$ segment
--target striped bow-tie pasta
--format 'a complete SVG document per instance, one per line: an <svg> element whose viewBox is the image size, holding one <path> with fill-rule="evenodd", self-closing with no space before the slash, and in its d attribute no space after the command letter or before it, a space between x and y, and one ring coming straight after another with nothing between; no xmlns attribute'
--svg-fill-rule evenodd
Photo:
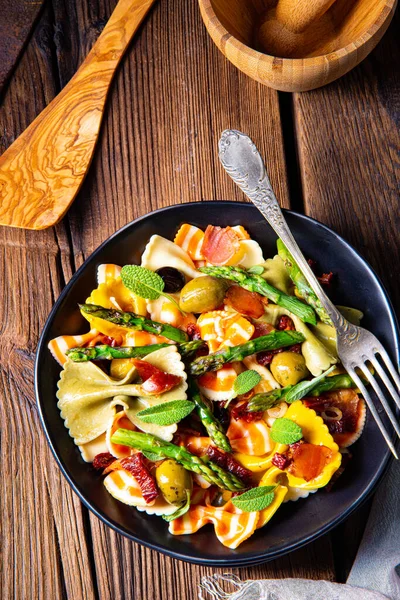
<svg viewBox="0 0 400 600"><path fill-rule="evenodd" d="M110 472L104 480L104 484L108 492L116 499L130 506L135 506L141 512L145 512L150 515L171 515L176 511L177 507L169 503L159 494L155 500L148 502L144 499L142 492L134 476L123 468L119 468Z"/></svg>
<svg viewBox="0 0 400 600"><path fill-rule="evenodd" d="M247 231L241 225L237 226L226 228L236 239L237 246L234 252L226 262L217 264L227 264L233 266L240 266L244 268L249 268L253 266L262 264L264 260L261 248L257 242L251 239ZM203 244L205 236L204 232L199 228L189 224L183 224L175 236L174 243L186 251L192 260L199 266L203 266L214 263L207 261L203 253ZM224 230L220 228L214 228L219 229L219 233L223 236Z"/></svg>
<svg viewBox="0 0 400 600"><path fill-rule="evenodd" d="M237 370L233 365L227 364L217 371L210 371L199 377L197 381L200 390L205 397L213 401L226 401L233 397L234 389L234 384L237 377Z"/></svg>
<svg viewBox="0 0 400 600"><path fill-rule="evenodd" d="M192 534L196 532L204 526L210 523L214 525L215 534L219 541L225 546L232 549L236 548L253 534L256 529L259 518L259 512L244 512L237 508L229 501L225 506L221 507L207 506L199 504L191 507L186 514L172 521L169 526L169 531L174 535L181 535Z"/></svg>
<svg viewBox="0 0 400 600"><path fill-rule="evenodd" d="M170 296L177 302L174 303L164 296L160 296L157 300L148 300L146 306L151 320L168 324L186 330L190 323L196 324L196 317L191 313L182 313L177 304L179 304L179 293L171 293Z"/></svg>
<svg viewBox="0 0 400 600"><path fill-rule="evenodd" d="M273 446L270 439L269 433L270 429L267 425L263 418L249 423L242 419L236 419L232 418L227 432L227 436L231 444L232 448L235 452L241 453L252 456L262 456L270 452Z"/></svg>
<svg viewBox="0 0 400 600"><path fill-rule="evenodd" d="M49 342L48 347L51 353L55 359L60 365L64 365L67 360L66 351L74 347L89 346L91 343L99 338L99 331L96 329L91 329L88 333L81 335L63 335L53 339Z"/></svg>
<svg viewBox="0 0 400 600"><path fill-rule="evenodd" d="M254 326L249 320L235 312L222 310L216 310L209 312L203 313L199 318L197 323L200 329L201 336L207 343L211 352L215 352L222 347L238 345L250 340L255 330Z"/></svg>

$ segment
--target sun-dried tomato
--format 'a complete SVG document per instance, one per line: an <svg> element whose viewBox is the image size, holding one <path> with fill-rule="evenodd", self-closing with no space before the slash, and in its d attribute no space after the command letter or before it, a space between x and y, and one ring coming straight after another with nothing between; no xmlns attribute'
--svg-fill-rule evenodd
<svg viewBox="0 0 400 600"><path fill-rule="evenodd" d="M340 420L333 420L325 421L326 426L327 425L329 433L334 434L339 433L343 433L345 429L344 428L344 424L343 419L338 419Z"/></svg>
<svg viewBox="0 0 400 600"><path fill-rule="evenodd" d="M267 335L276 329L273 326L268 323L267 323L260 321L253 321L254 328L254 332L252 336L252 339Z"/></svg>
<svg viewBox="0 0 400 600"><path fill-rule="evenodd" d="M323 419L331 434L339 433L352 432L356 432L359 414L359 405L360 401L358 396L354 390L350 389L344 389L332 392L327 392L318 397L307 397L302 400L307 407L311 408L321 415L323 412L328 413L330 408L335 407L339 409L342 413L341 419L337 420Z"/></svg>
<svg viewBox="0 0 400 600"><path fill-rule="evenodd" d="M256 421L262 419L263 415L263 411L251 412L247 410L248 402L242 402L233 406L231 410L231 417L236 420L241 419L248 423Z"/></svg>
<svg viewBox="0 0 400 600"><path fill-rule="evenodd" d="M187 326L186 332L188 335L190 340L200 340L201 338L201 334L200 329L198 325L194 323L189 323Z"/></svg>
<svg viewBox="0 0 400 600"><path fill-rule="evenodd" d="M279 331L294 331L295 327L292 319L286 315L282 315L279 319L278 321L277 328Z"/></svg>
<svg viewBox="0 0 400 600"><path fill-rule="evenodd" d="M161 370L147 362L139 359L131 359L132 362L138 370L139 375L143 381L142 386L143 390L151 394L160 394L169 390L177 386L181 382L181 378L175 375L167 373Z"/></svg>
<svg viewBox="0 0 400 600"><path fill-rule="evenodd" d="M223 452L214 446L210 445L208 448L207 453L208 457L219 466L240 478L245 483L250 484L252 475L251 471L242 466L239 462L235 460L231 454Z"/></svg>
<svg viewBox="0 0 400 600"><path fill-rule="evenodd" d="M317 277L317 278L321 284L327 286L331 285L333 276L333 272L328 272L330 273L323 273L321 276Z"/></svg>
<svg viewBox="0 0 400 600"><path fill-rule="evenodd" d="M119 346L118 342L113 338L109 336L107 336L101 333L100 333L86 345L89 347L91 347L99 345L106 345L110 346L115 347Z"/></svg>
<svg viewBox="0 0 400 600"><path fill-rule="evenodd" d="M285 350L299 354L301 354L301 344L296 344L292 346L291 346Z"/></svg>
<svg viewBox="0 0 400 600"><path fill-rule="evenodd" d="M160 394L170 390L175 387L181 382L181 378L178 376L160 371L160 372L153 375L142 384L142 389L149 393L156 394Z"/></svg>
<svg viewBox="0 0 400 600"><path fill-rule="evenodd" d="M303 438L298 441L289 445L289 452L291 452L292 453L298 449L300 445L306 443L304 439Z"/></svg>
<svg viewBox="0 0 400 600"><path fill-rule="evenodd" d="M95 456L92 465L96 470L103 470L113 463L116 459L114 456L107 452L103 453L100 453Z"/></svg>
<svg viewBox="0 0 400 600"><path fill-rule="evenodd" d="M315 260L309 259L307 261L311 268L316 274L318 279L322 285L324 285L328 286L331 284L333 276L334 276L332 272L327 273L323 273L320 277L316 272L317 270L316 268L317 264Z"/></svg>
<svg viewBox="0 0 400 600"><path fill-rule="evenodd" d="M257 362L263 366L265 366L269 365L272 361L273 357L277 354L282 352L285 350L290 350L287 348L285 349L283 348L273 350L269 351L264 351L257 354Z"/></svg>
<svg viewBox="0 0 400 600"><path fill-rule="evenodd" d="M275 453L272 459L272 464L278 468L278 469L283 470L287 468L290 464L291 460L289 457L284 454L279 453Z"/></svg>
<svg viewBox="0 0 400 600"><path fill-rule="evenodd" d="M158 495L158 491L155 480L148 470L144 461L143 453L139 453L120 460L121 467L132 474L136 480L141 490L143 497L147 503L149 503L156 499Z"/></svg>
<svg viewBox="0 0 400 600"><path fill-rule="evenodd" d="M225 299L225 303L235 309L240 314L256 319L260 318L264 313L264 306L261 295L255 292L251 292L237 285L233 285L227 289Z"/></svg>

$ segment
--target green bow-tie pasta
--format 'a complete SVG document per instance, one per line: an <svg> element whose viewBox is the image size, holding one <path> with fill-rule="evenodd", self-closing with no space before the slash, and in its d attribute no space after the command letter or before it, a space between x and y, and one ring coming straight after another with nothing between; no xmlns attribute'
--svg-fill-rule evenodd
<svg viewBox="0 0 400 600"><path fill-rule="evenodd" d="M154 352L146 357L146 361L164 371L178 376L182 378L181 383L174 388L160 396L142 396L137 398L133 401L128 402L128 407L126 410L126 414L131 422L141 431L155 435L166 441L171 441L174 433L177 429L177 425L162 426L150 423L146 423L137 417L137 413L146 408L157 405L164 402L169 402L175 400L187 400L187 377L184 365L178 352L175 345Z"/></svg>
<svg viewBox="0 0 400 600"><path fill-rule="evenodd" d="M134 366L123 380L114 380L91 362L83 363L66 362L59 381L57 396L59 409L71 436L77 445L82 445L93 440L106 431L111 424L118 406L125 408L128 418L143 430L148 432L147 425L143 423L135 416L138 411L148 406L165 402L174 399L186 399L186 376L181 358L175 346L171 345L147 356L144 360L164 371L181 377L182 381L176 388L160 395L150 395L144 392L141 385L132 382L138 376ZM177 426L173 425L169 427L151 426L158 428L155 434L170 442Z"/></svg>
<svg viewBox="0 0 400 600"><path fill-rule="evenodd" d="M277 255L272 258L267 259L262 265L264 269L262 276L269 284L281 291L289 295L293 293L293 284L283 261L280 256Z"/></svg>
<svg viewBox="0 0 400 600"><path fill-rule="evenodd" d="M310 328L297 317L284 308L270 304L264 308L265 314L258 321L264 321L275 326L280 316L285 315L290 317L293 321L296 330L304 335L305 340L302 344L302 352L308 369L314 376L318 376L332 365L338 362L337 354L330 351L324 345L312 332Z"/></svg>

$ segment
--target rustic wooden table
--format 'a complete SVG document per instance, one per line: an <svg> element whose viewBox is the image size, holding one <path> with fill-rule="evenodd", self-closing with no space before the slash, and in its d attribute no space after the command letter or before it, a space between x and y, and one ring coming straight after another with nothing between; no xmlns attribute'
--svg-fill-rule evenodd
<svg viewBox="0 0 400 600"><path fill-rule="evenodd" d="M47 600L194 599L201 576L213 571L173 560L132 543L107 528L80 503L63 478L49 450L39 422L33 390L33 364L38 337L53 303L72 274L102 241L131 220L163 205L206 199L242 199L242 195L219 166L216 149L221 130L229 126L249 133L265 156L272 183L282 204L321 220L349 240L375 267L399 308L398 267L399 216L396 180L399 164L398 126L400 89L397 68L400 56L396 21L378 47L362 65L337 82L323 89L301 95L279 94L243 76L217 51L203 27L195 0L162 0L156 5L127 54L114 80L94 161L79 197L63 221L53 229L37 232L1 228L1 417L2 427L0 496L3 560L1 599ZM48 0L32 37L0 101L0 152L4 151L69 80L96 39L115 5L115 0ZM344 581L356 551L368 511L366 505L336 530L298 551L266 565L234 571L243 578L266 577L305 577Z"/></svg>

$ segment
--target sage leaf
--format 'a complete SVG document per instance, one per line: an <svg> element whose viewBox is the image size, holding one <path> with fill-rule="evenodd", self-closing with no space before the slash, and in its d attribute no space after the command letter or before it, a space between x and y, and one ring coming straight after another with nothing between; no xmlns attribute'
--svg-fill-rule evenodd
<svg viewBox="0 0 400 600"><path fill-rule="evenodd" d="M271 439L277 443L286 444L292 444L300 440L303 436L302 430L300 426L292 420L282 417L275 420L271 428L270 435Z"/></svg>
<svg viewBox="0 0 400 600"><path fill-rule="evenodd" d="M137 417L146 423L150 423L162 426L168 426L177 423L190 414L196 406L193 402L185 400L176 400L167 402L147 408L137 413Z"/></svg>
<svg viewBox="0 0 400 600"><path fill-rule="evenodd" d="M248 370L239 374L236 379L233 386L236 396L245 394L252 390L261 380L262 378L259 373L254 370Z"/></svg>
<svg viewBox="0 0 400 600"><path fill-rule="evenodd" d="M303 381L293 386L284 396L285 401L289 404L306 396L317 386L317 384L330 374L336 367L334 364L333 366L319 376L314 378L309 381Z"/></svg>
<svg viewBox="0 0 400 600"><path fill-rule="evenodd" d="M265 509L274 501L274 491L277 486L258 486L260 487L253 488L243 493L232 498L232 504L236 507L245 512L257 512Z"/></svg>

